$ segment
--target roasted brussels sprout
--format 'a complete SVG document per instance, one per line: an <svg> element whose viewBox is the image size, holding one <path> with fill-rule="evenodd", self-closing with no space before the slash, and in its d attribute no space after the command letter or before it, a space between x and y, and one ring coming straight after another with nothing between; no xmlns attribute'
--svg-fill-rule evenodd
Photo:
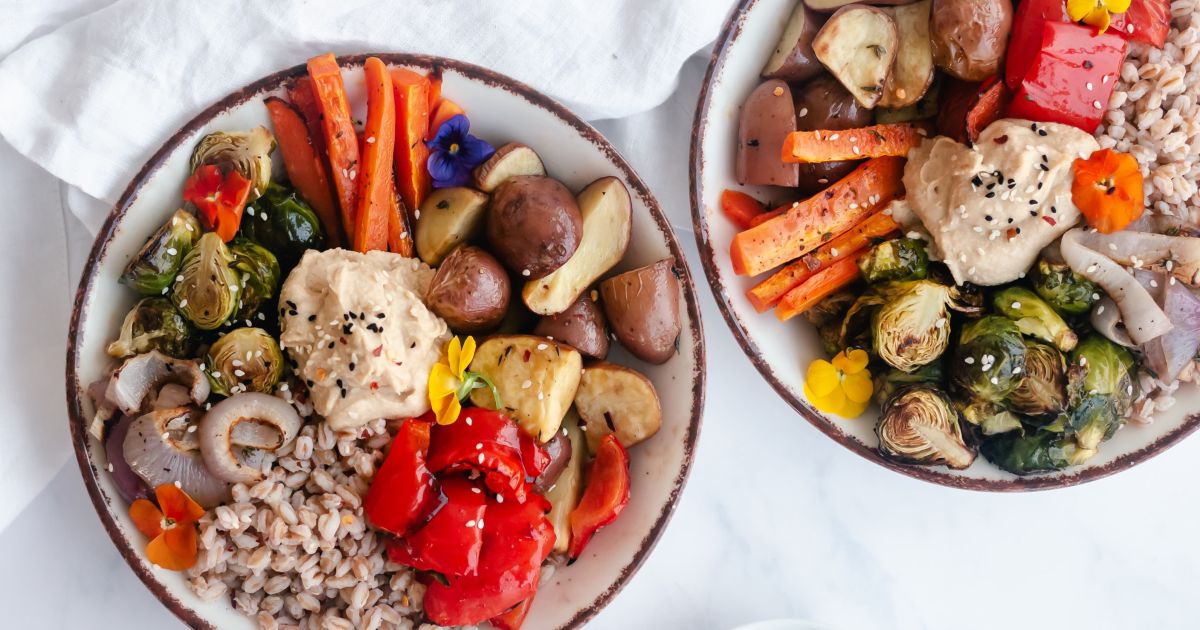
<svg viewBox="0 0 1200 630"><path fill-rule="evenodd" d="M872 248L869 253L858 260L858 265L865 280L870 283L900 280L917 280L926 278L928 274L928 256L924 242L918 239L906 238L897 238L882 242Z"/></svg>
<svg viewBox="0 0 1200 630"><path fill-rule="evenodd" d="M911 372L938 359L948 346L950 334L949 308L969 312L976 309L962 302L957 288L929 280L891 282L874 285L852 306L843 323L842 340L844 347L847 333L856 313L867 307L878 306L872 318L871 326L872 342L875 354L890 365L905 372Z"/></svg>
<svg viewBox="0 0 1200 630"><path fill-rule="evenodd" d="M110 356L122 358L157 350L172 357L186 358L190 355L196 344L195 331L185 318L179 313L166 297L147 297L138 301L125 317L118 339L109 344L107 351Z"/></svg>
<svg viewBox="0 0 1200 630"><path fill-rule="evenodd" d="M1025 340L1025 365L1020 375L1018 384L1008 398L1006 404L1015 411L1031 416L1056 415L1067 409L1067 383L1064 357L1058 350L1049 345L1030 340Z"/></svg>
<svg viewBox="0 0 1200 630"><path fill-rule="evenodd" d="M237 310L240 276L231 266L233 258L228 249L215 232L205 233L184 259L183 264L179 271L179 277L172 287L171 298L177 308L193 325L202 330L214 330L229 319Z"/></svg>
<svg viewBox="0 0 1200 630"><path fill-rule="evenodd" d="M880 408L900 390L911 385L918 384L935 385L944 381L944 371L942 362L938 361L921 367L910 374L895 368L890 368L877 374L874 379L875 390L874 401Z"/></svg>
<svg viewBox="0 0 1200 630"><path fill-rule="evenodd" d="M957 407L963 419L967 422L978 427L984 436L990 436L1013 431L1023 430L1021 419L1018 415L996 403L984 401L974 401L967 404L958 404Z"/></svg>
<svg viewBox="0 0 1200 630"><path fill-rule="evenodd" d="M1086 397L1070 411L1069 426L1078 449L1077 459L1081 461L1095 454L1100 444L1110 438L1120 426L1122 422L1114 397L1103 395L1091 395Z"/></svg>
<svg viewBox="0 0 1200 630"><path fill-rule="evenodd" d="M949 399L938 389L923 385L916 385L901 391L886 403L876 427L880 453L895 460L906 463L929 465L943 464L953 469L965 469L974 461L975 453L964 441L957 411Z"/></svg>
<svg viewBox="0 0 1200 630"><path fill-rule="evenodd" d="M265 248L247 239L235 238L228 247L233 259L232 267L241 275L241 285L237 311L233 317L237 320L249 320L275 297L280 283L280 268L276 257Z"/></svg>
<svg viewBox="0 0 1200 630"><path fill-rule="evenodd" d="M1076 316L1089 312L1094 303L1101 298L1100 288L1094 283L1073 271L1066 263L1052 262L1043 258L1037 263L1037 270L1032 279L1032 285L1037 294L1059 313L1068 316Z"/></svg>
<svg viewBox="0 0 1200 630"><path fill-rule="evenodd" d="M217 165L225 175L235 170L248 179L252 187L247 201L253 201L266 191L271 180L272 163L270 156L276 145L274 135L264 126L259 126L247 131L237 131L231 132L219 131L208 134L199 141L192 153L190 164L192 172L204 165Z"/></svg>
<svg viewBox="0 0 1200 630"><path fill-rule="evenodd" d="M1022 287L1012 286L1003 289L996 293L993 299L993 304L996 310L1015 322L1021 333L1053 344L1064 352L1072 350L1078 342L1078 337L1058 313L1033 292Z"/></svg>
<svg viewBox="0 0 1200 630"><path fill-rule="evenodd" d="M280 347L274 338L261 328L238 328L222 336L209 348L205 361L205 373L215 393L225 396L247 391L272 393L283 372L284 360Z"/></svg>
<svg viewBox="0 0 1200 630"><path fill-rule="evenodd" d="M285 272L295 266L308 249L323 249L326 243L324 230L315 212L290 188L272 182L263 195L248 208L241 224L239 234L261 245L274 254Z"/></svg>
<svg viewBox="0 0 1200 630"><path fill-rule="evenodd" d="M973 399L1001 403L1019 385L1022 373L1025 369L1025 348L1024 341L1015 323L1003 316L991 315L966 323L963 327L955 350L951 373L951 381L958 390Z"/></svg>
<svg viewBox="0 0 1200 630"><path fill-rule="evenodd" d="M816 328L826 354L835 355L842 349L841 336L842 321L847 311L857 298L854 292L848 291L840 291L827 297L811 308L805 311L803 315L812 326Z"/></svg>
<svg viewBox="0 0 1200 630"><path fill-rule="evenodd" d="M1023 435L1017 432L1011 432L985 440L979 450L985 458L1002 469L1018 475L1061 470L1082 460L1074 441L1053 432L1039 431L1035 433Z"/></svg>
<svg viewBox="0 0 1200 630"><path fill-rule="evenodd" d="M1111 400L1119 420L1125 420L1131 412L1136 390L1133 375L1135 360L1129 350L1097 334L1093 334L1084 339L1070 356L1068 365L1069 395L1072 399L1075 407L1080 407L1087 397L1100 396ZM1072 426L1081 426L1079 419L1073 417Z"/></svg>
<svg viewBox="0 0 1200 630"><path fill-rule="evenodd" d="M119 280L123 284L144 295L162 295L173 281L186 255L201 236L201 227L195 216L184 210L177 210L168 221L156 231L126 266Z"/></svg>

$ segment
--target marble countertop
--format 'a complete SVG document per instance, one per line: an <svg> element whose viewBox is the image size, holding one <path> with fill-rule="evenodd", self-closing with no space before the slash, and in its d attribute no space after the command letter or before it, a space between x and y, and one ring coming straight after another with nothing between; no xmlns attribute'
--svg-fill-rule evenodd
<svg viewBox="0 0 1200 630"><path fill-rule="evenodd" d="M692 113L706 59L696 57L683 70L675 97L657 110L629 119L597 123L646 179L676 223L698 280L708 341L709 399L695 468L671 524L651 557L622 593L590 626L599 630L662 628L726 629L761 619L800 617L834 629L1195 628L1199 619L1200 545L1195 542L1200 523L1200 437L1193 437L1142 465L1111 478L1069 489L1013 495L986 494L943 488L898 475L850 453L795 415L761 380L728 331L702 278L690 229L686 159ZM175 628L180 624L150 595L118 556L98 522L72 460L18 519L0 534L0 559L4 564L0 602L6 628ZM68 219L70 256L84 256L90 237ZM61 396L59 384L48 383L46 396Z"/></svg>

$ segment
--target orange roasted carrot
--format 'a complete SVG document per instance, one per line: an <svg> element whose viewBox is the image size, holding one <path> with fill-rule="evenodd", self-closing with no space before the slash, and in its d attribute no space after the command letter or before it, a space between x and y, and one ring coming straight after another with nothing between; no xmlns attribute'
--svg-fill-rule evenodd
<svg viewBox="0 0 1200 630"><path fill-rule="evenodd" d="M741 191L726 189L721 193L720 202L722 212L739 230L743 230L751 226L751 221L756 217L766 212L765 206L753 197Z"/></svg>
<svg viewBox="0 0 1200 630"><path fill-rule="evenodd" d="M764 312L775 306L789 291L807 280L822 269L840 260L854 256L866 249L877 239L881 239L899 230L899 226L890 215L883 212L876 212L850 230L822 245L812 252L785 266L747 292L747 297L757 311Z"/></svg>
<svg viewBox="0 0 1200 630"><path fill-rule="evenodd" d="M355 180L361 168L358 143L339 66L333 54L325 54L309 60L307 65L317 103L319 107L331 170L341 213L343 227L349 240L353 241L355 226L354 214L357 206L357 188Z"/></svg>
<svg viewBox="0 0 1200 630"><path fill-rule="evenodd" d="M800 202L793 202L770 211L765 212L752 217L749 223L749 227L755 227L769 220L781 215L791 208L797 206Z"/></svg>
<svg viewBox="0 0 1200 630"><path fill-rule="evenodd" d="M903 189L902 178L904 158L885 157L869 160L821 193L795 205L782 214L736 235L733 240L730 252L732 268L738 275L757 275L803 255L857 224L864 218L902 194Z"/></svg>
<svg viewBox="0 0 1200 630"><path fill-rule="evenodd" d="M804 282L787 293L776 308L775 313L779 321L785 321L804 312L830 295L854 282L861 275L855 257L849 257L838 261L816 273Z"/></svg>
<svg viewBox="0 0 1200 630"><path fill-rule="evenodd" d="M327 161L328 157L321 111L320 107L317 102L311 78L306 75L297 79L288 90L288 98L300 113L308 130L309 137L317 154L323 161Z"/></svg>
<svg viewBox="0 0 1200 630"><path fill-rule="evenodd" d="M432 112L436 110L438 105L442 102L442 91L443 83L440 69L435 67L427 77L430 81L429 102L429 111Z"/></svg>
<svg viewBox="0 0 1200 630"><path fill-rule="evenodd" d="M399 68L391 70L397 110L397 125L395 151L395 164L398 192L410 216L410 220L415 220L415 213L433 186L427 166L429 150L424 141L430 124L430 98L432 91L432 84L429 78L411 70Z"/></svg>
<svg viewBox="0 0 1200 630"><path fill-rule="evenodd" d="M919 145L928 134L928 128L924 125L905 123L894 123L847 130L831 131L825 130L792 132L786 136L782 149L782 161L789 163L819 163L891 156L905 156L909 150Z"/></svg>
<svg viewBox="0 0 1200 630"><path fill-rule="evenodd" d="M394 207L392 163L395 144L396 116L394 96L390 75L384 61L370 56L364 63L364 75L367 91L367 110L357 194L356 221L354 249L360 252L388 249L389 219Z"/></svg>
<svg viewBox="0 0 1200 630"><path fill-rule="evenodd" d="M276 97L268 97L265 102L274 129L289 180L302 197L310 204L320 219L325 230L329 247L341 247L343 243L342 230L336 201L333 196L325 165L321 157L317 154L301 114L294 106Z"/></svg>
<svg viewBox="0 0 1200 630"><path fill-rule="evenodd" d="M465 114L464 110L454 101L447 99L442 99L434 110L432 116L427 138L432 139L441 125L454 116L460 114Z"/></svg>
<svg viewBox="0 0 1200 630"><path fill-rule="evenodd" d="M391 187L391 208L389 213L388 232L388 250L406 257L414 257L414 245L407 211L401 201L393 183Z"/></svg>

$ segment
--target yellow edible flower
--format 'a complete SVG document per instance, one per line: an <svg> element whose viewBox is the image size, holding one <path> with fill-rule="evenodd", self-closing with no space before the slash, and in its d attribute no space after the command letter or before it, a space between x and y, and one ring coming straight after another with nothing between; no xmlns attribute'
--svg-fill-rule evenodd
<svg viewBox="0 0 1200 630"><path fill-rule="evenodd" d="M873 392L873 384L870 372L867 368L869 360L868 354L862 349L843 350L833 358L832 362L819 359L812 362L808 368L804 385L804 393L811 404L822 412L833 414L846 418L854 418L860 416L869 405Z"/></svg>
<svg viewBox="0 0 1200 630"><path fill-rule="evenodd" d="M464 343L455 335L447 345L445 357L431 368L428 381L428 398L438 424L446 425L456 421L461 411L461 403L474 389L486 387L491 389L497 408L500 407L499 397L495 387L487 377L479 373L467 371L476 351L476 343L473 337L468 336Z"/></svg>
<svg viewBox="0 0 1200 630"><path fill-rule="evenodd" d="M1123 13L1129 9L1132 0L1066 0L1068 16L1075 22L1081 22L1098 28L1098 33L1102 34L1107 30L1111 22L1111 15Z"/></svg>

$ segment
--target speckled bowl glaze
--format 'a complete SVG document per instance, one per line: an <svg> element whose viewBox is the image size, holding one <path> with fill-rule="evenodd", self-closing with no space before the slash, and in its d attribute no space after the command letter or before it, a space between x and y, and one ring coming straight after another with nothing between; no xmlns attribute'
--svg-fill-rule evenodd
<svg viewBox="0 0 1200 630"><path fill-rule="evenodd" d="M664 412L662 431L631 451L632 496L619 520L598 534L582 559L560 571L540 590L525 627L535 629L579 627L612 600L650 554L667 523L688 476L700 427L704 393L704 346L695 289L680 248L659 205L627 163L597 131L557 103L526 85L482 68L457 61L407 54L378 54L389 65L442 71L445 92L472 114L472 132L497 144L516 139L536 149L552 174L576 191L600 176L620 176L632 194L634 225L630 248L617 270L631 269L673 255L681 271L683 329L677 354L663 366L644 365L615 349L615 359L643 371L656 384ZM103 448L85 434L93 408L83 392L86 385L101 377L110 361L104 350L136 296L116 282L122 268L149 235L178 206L191 149L198 137L213 130L246 128L269 123L263 101L306 70L302 64L258 80L206 109L169 139L134 178L99 233L81 280L70 328L66 380L70 430L80 470L98 515L120 553L147 587L184 622L194 628L252 628L256 625L223 600L205 604L190 591L182 575L152 566L144 558L145 539L134 528L107 472ZM361 55L341 58L351 102L362 108Z"/></svg>
<svg viewBox="0 0 1200 630"><path fill-rule="evenodd" d="M759 82L761 69L772 52L796 0L741 0L728 20L716 44L697 106L690 165L692 210L696 237L705 274L730 330L763 377L805 420L852 452L902 474L938 484L981 491L1024 491L1069 486L1108 476L1139 463L1175 444L1200 426L1200 393L1191 387L1180 388L1175 406L1147 426L1128 425L1100 447L1100 453L1083 465L1055 473L1021 477L1004 472L981 457L967 470L901 465L879 456L874 428L878 410L873 409L854 421L825 415L810 406L803 395L804 370L813 359L825 358L815 331L800 319L781 324L771 313L758 314L744 295L758 280L734 275L729 260L729 247L736 229L720 212L719 195L726 188L742 189L763 199L782 197L781 190L738 186L733 175L740 104Z"/></svg>

